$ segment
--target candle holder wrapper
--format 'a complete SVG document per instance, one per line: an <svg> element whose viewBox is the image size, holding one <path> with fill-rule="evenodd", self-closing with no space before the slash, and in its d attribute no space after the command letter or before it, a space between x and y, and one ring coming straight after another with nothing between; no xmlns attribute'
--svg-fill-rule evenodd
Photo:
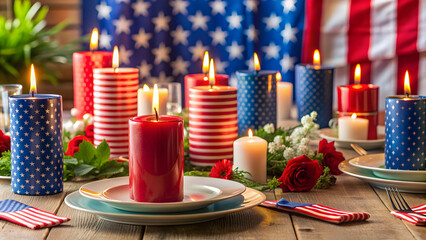
<svg viewBox="0 0 426 240"><path fill-rule="evenodd" d="M11 183L13 192L17 194L26 195L47 195L59 193L63 191L63 159L62 120L62 97L58 95L41 95L41 94L32 99L30 95L18 95L10 97L11 125Z"/></svg>
<svg viewBox="0 0 426 240"><path fill-rule="evenodd" d="M313 111L317 111L318 115L316 122L319 124L320 128L328 127L328 124L333 115L332 107L333 105L333 77L334 69L330 67L321 67L315 70L313 65L305 65L297 64L295 70L296 77L295 81L296 102L298 111L298 120L300 121L302 117L309 114Z"/></svg>
<svg viewBox="0 0 426 240"><path fill-rule="evenodd" d="M238 71L236 75L238 83L237 93L238 103L238 131L239 135L246 135L248 130L251 129L255 130L267 124L272 123L275 127L277 124L277 87L275 74L277 72L267 71L263 71L256 73L245 71Z"/></svg>
<svg viewBox="0 0 426 240"><path fill-rule="evenodd" d="M408 100L408 101L398 98L388 97L386 100L385 111L386 115L385 120L385 168L389 169L410 170L426 170L425 150L426 134L425 136L426 126L426 97L420 97L416 100Z"/></svg>

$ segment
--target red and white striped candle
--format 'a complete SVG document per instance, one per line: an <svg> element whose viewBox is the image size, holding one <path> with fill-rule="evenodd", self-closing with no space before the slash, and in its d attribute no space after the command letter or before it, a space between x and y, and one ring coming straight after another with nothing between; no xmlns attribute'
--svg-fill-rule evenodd
<svg viewBox="0 0 426 240"><path fill-rule="evenodd" d="M117 68L112 68L94 69L94 131L94 145L97 146L105 139L109 145L111 150L111 158L128 155L129 139L129 119L133 117L137 116L137 94L139 78L139 70L135 68Z"/></svg>
<svg viewBox="0 0 426 240"><path fill-rule="evenodd" d="M189 89L189 144L190 160L191 164L201 166L210 166L223 159L227 159L232 160L233 156L233 142L237 139L238 135L237 106L237 88L226 86L198 86Z"/></svg>

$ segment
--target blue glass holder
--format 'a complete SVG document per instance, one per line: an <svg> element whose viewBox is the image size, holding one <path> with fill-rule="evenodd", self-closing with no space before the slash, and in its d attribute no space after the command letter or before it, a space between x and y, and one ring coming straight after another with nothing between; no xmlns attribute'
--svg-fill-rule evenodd
<svg viewBox="0 0 426 240"><path fill-rule="evenodd" d="M11 125L11 183L13 192L17 194L26 195L47 195L59 193L63 191L63 147L62 132L62 97L59 95L37 94L33 97L30 95L16 95L9 98Z"/></svg>
<svg viewBox="0 0 426 240"><path fill-rule="evenodd" d="M297 64L295 70L295 89L296 101L298 112L298 120L300 121L302 117L314 111L318 112L317 122L321 128L328 127L328 123L333 116L332 106L333 108L333 77L334 69L331 67L320 66L305 64Z"/></svg>
<svg viewBox="0 0 426 240"><path fill-rule="evenodd" d="M412 170L426 170L425 150L426 134L425 136L426 126L426 113L426 97L420 96L411 96L407 99L406 96L391 96L386 98L385 113L386 113L385 122L385 169Z"/></svg>
<svg viewBox="0 0 426 240"><path fill-rule="evenodd" d="M270 71L261 71L257 72L253 71L236 71L237 83L238 114L238 129L239 135L246 135L249 129L255 130L269 123L273 123L275 127L277 123L277 89L276 72Z"/></svg>

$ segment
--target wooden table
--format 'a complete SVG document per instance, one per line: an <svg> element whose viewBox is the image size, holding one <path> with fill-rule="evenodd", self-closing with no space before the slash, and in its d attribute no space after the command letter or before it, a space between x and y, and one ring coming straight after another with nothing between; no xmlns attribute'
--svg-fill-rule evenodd
<svg viewBox="0 0 426 240"><path fill-rule="evenodd" d="M223 218L204 223L176 226L136 226L109 222L99 219L95 216L69 208L63 201L65 196L77 190L84 183L78 182L66 182L64 192L60 194L49 196L28 196L16 195L12 193L9 180L0 180L0 200L10 198L41 209L71 218L70 222L53 228L37 230L33 230L0 220L0 239L73 239L117 239L121 240L128 239L328 239L426 239L426 227L417 227L390 215L392 208L384 190L377 189L362 181L350 176L341 175L337 177L337 184L329 189L297 193L282 193L280 189L275 190L277 198L284 197L290 201L316 203L347 211L362 211L370 213L371 217L368 222L359 222L337 225L316 220L303 216L281 212L259 207L237 213L231 214ZM413 206L426 203L426 194L403 194L409 204ZM355 152L348 150L341 150L347 159L356 156ZM267 198L271 200L275 199L273 192L266 192Z"/></svg>

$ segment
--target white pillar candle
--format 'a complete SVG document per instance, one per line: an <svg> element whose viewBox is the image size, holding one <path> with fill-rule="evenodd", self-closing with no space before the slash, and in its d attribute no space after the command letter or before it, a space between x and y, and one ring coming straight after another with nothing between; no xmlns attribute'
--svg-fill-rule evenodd
<svg viewBox="0 0 426 240"><path fill-rule="evenodd" d="M233 157L234 165L233 164L234 169L238 167L238 170L246 171L251 173L251 177L246 175L246 177L250 178L256 182L266 183L267 175L267 141L261 138L256 136L252 136L252 132L253 131L249 130L249 136L240 138L234 141L234 159Z"/></svg>
<svg viewBox="0 0 426 240"><path fill-rule="evenodd" d="M367 119L357 118L355 113L350 117L344 117L338 118L338 129L339 139L344 140L367 140L368 134L368 130L369 120Z"/></svg>
<svg viewBox="0 0 426 240"><path fill-rule="evenodd" d="M277 113L278 121L281 120L290 119L290 113L293 101L293 84L286 82L278 82L277 97Z"/></svg>
<svg viewBox="0 0 426 240"><path fill-rule="evenodd" d="M145 115L149 115L154 114L152 106L153 93L153 89L151 89L146 85L144 85L144 87L138 89L138 116ZM167 113L167 107L168 89L164 88L159 88L159 107L158 111L160 115L166 115Z"/></svg>

